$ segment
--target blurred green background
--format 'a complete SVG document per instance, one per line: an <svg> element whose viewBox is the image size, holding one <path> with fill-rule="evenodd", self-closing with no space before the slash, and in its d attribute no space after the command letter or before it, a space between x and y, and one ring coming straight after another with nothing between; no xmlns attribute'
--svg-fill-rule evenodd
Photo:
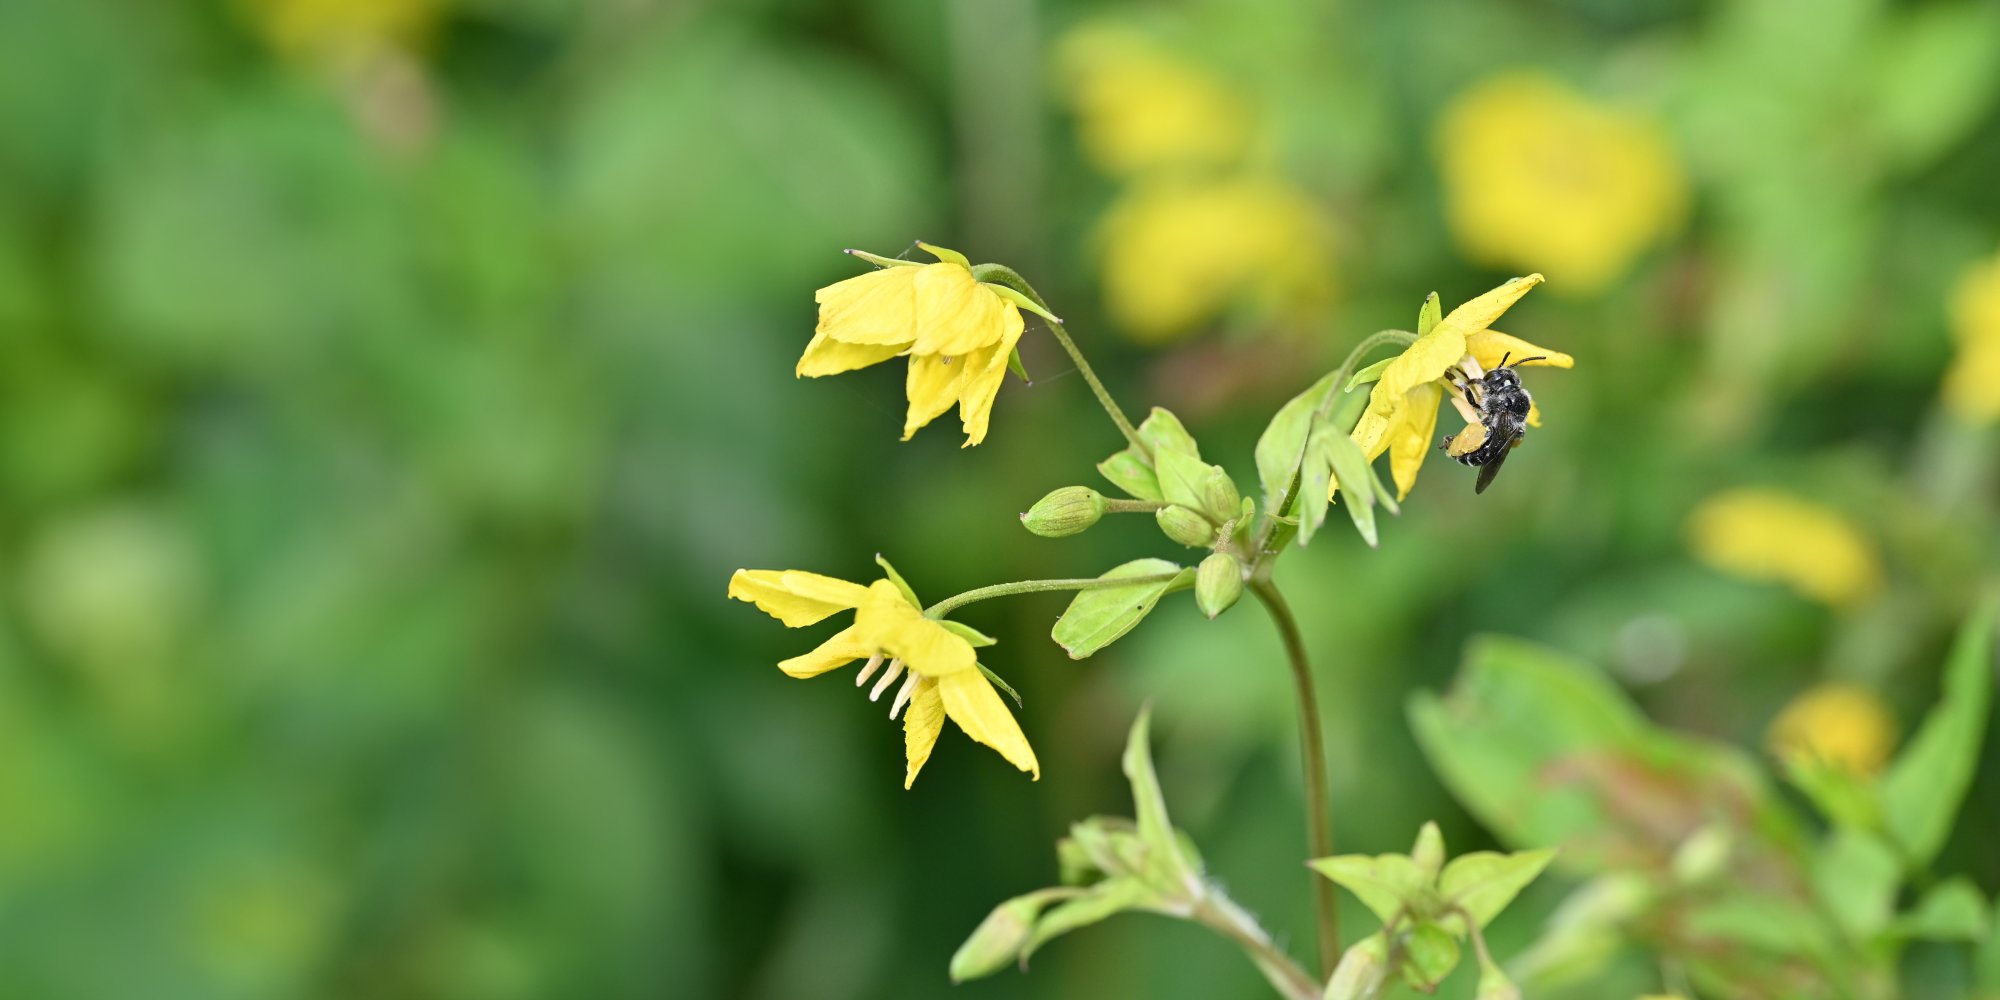
<svg viewBox="0 0 2000 1000"><path fill-rule="evenodd" d="M1128 408L1169 405L1245 484L1262 421L1371 330L1409 326L1429 290L1451 304L1531 269L1551 277L1504 328L1577 357L1576 370L1530 372L1548 422L1476 502L1468 469L1434 460L1376 552L1338 532L1281 566L1322 671L1342 850L1399 850L1432 817L1457 852L1491 841L1448 797L1408 733L1405 698L1447 684L1468 636L1493 630L1539 640L1602 666L1661 723L1758 749L1781 705L1827 678L1876 691L1904 731L1933 699L1947 637L2000 567L2000 443L1987 416L2000 318L1970 277L2000 246L2000 8L1985 2L1566 0L1113 5L1022 0L245 0L230 3L0 2L0 780L0 992L9 997L928 997L944 993L950 952L997 900L1054 881L1052 842L1076 818L1129 809L1116 757L1137 705L1150 697L1167 795L1230 892L1302 951L1310 928L1291 695L1274 634L1248 605L1210 624L1178 599L1105 655L1076 664L1045 640L1060 594L978 605L960 617L1003 640L987 659L1019 688L1045 774L1036 784L952 731L912 792L901 789L901 729L838 677L798 684L771 666L817 642L722 596L736 567L801 568L865 581L880 550L930 599L1004 579L1088 575L1141 555L1185 556L1137 517L1061 542L1028 537L1013 516L1121 445L1035 321L1021 348L1034 382L1004 387L987 443L965 451L948 420L900 444L900 370L795 381L818 287L859 272L845 246L898 256L920 238L1018 268L1052 301ZM1230 945L1190 926L1135 916L1051 945L1031 969L955 988L964 997L1262 996L1263 984ZM1746 580L1697 559L1686 526L1704 497L1771 486L1840 516L1865 566L1832 600L1811 597L1812 564ZM2000 766L1992 741L1942 868L2000 889ZM1555 876L1495 927L1510 951L1560 897Z"/></svg>

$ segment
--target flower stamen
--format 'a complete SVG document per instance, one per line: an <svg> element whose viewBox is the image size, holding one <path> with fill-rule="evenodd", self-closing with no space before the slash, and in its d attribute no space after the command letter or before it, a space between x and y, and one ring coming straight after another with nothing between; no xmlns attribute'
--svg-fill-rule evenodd
<svg viewBox="0 0 2000 1000"><path fill-rule="evenodd" d="M888 716L893 720L897 719L911 699L921 676L911 671L893 700Z"/></svg>
<svg viewBox="0 0 2000 1000"><path fill-rule="evenodd" d="M869 694L870 702L878 701L880 697L903 672L903 662L899 659L890 659L886 669Z"/></svg>
<svg viewBox="0 0 2000 1000"><path fill-rule="evenodd" d="M863 686L884 661L883 655L878 652L871 656L857 674L855 684L857 688Z"/></svg>

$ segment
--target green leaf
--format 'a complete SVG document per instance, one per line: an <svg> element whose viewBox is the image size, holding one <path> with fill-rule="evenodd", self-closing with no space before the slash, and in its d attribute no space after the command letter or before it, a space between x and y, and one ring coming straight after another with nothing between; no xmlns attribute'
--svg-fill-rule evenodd
<svg viewBox="0 0 2000 1000"><path fill-rule="evenodd" d="M1925 868L1940 850L1969 787L1987 722L1994 679L1993 611L1990 606L1978 612L1962 627L1945 671L1942 701L1928 714L1911 741L1882 779L1881 798L1886 826L1914 872Z"/></svg>
<svg viewBox="0 0 2000 1000"><path fill-rule="evenodd" d="M1420 309L1416 331L1419 337L1426 335L1442 320L1442 314L1441 303L1438 294L1434 291L1427 296Z"/></svg>
<svg viewBox="0 0 2000 1000"><path fill-rule="evenodd" d="M1956 3L1924 6L1895 19L1874 46L1877 58L1867 85L1855 92L1866 103L1879 148L1905 170L1925 165L1963 139L1991 108L2000 86L2000 10L1989 3Z"/></svg>
<svg viewBox="0 0 2000 1000"><path fill-rule="evenodd" d="M1132 790L1139 840L1147 852L1146 875L1161 892L1173 892L1184 888L1194 869L1182 856L1180 839L1172 826L1150 754L1149 739L1150 710L1150 706L1142 709L1131 729L1121 763Z"/></svg>
<svg viewBox="0 0 2000 1000"><path fill-rule="evenodd" d="M1372 547L1379 545L1374 518L1374 478L1369 462L1349 435L1339 432L1328 425L1315 435L1315 443L1323 447L1335 478L1340 485L1340 501L1360 535ZM1308 525L1301 523L1301 544L1308 534Z"/></svg>
<svg viewBox="0 0 2000 1000"><path fill-rule="evenodd" d="M1138 435L1152 450L1156 463L1162 451L1176 452L1193 459L1200 460L1199 446L1173 413L1161 407L1154 407L1147 418L1137 428Z"/></svg>
<svg viewBox="0 0 2000 1000"><path fill-rule="evenodd" d="M1418 924L1404 939L1404 978L1413 988L1429 992L1456 968L1460 959L1460 949L1454 936L1438 924L1426 921Z"/></svg>
<svg viewBox="0 0 2000 1000"><path fill-rule="evenodd" d="M1613 860L1646 854L1667 857L1677 845L1679 833L1712 819L1716 802L1737 803L1734 825L1755 839L1744 844L1791 846L1800 840L1795 821L1771 795L1759 767L1738 749L1653 727L1601 671L1527 642L1488 636L1471 643L1463 669L1447 698L1421 692L1410 699L1409 716L1417 742L1446 786L1490 831L1517 848L1564 843L1563 864L1577 870L1600 870Z"/></svg>
<svg viewBox="0 0 2000 1000"><path fill-rule="evenodd" d="M1344 855L1309 861L1309 866L1352 893L1386 924L1407 907L1416 902L1429 887L1414 861L1407 855L1385 854L1376 856Z"/></svg>
<svg viewBox="0 0 2000 1000"><path fill-rule="evenodd" d="M1355 372L1342 387L1343 392L1351 391L1362 385L1379 381L1384 371L1396 360L1398 356L1391 356L1370 364Z"/></svg>
<svg viewBox="0 0 2000 1000"><path fill-rule="evenodd" d="M1780 770L1788 781L1806 795L1819 812L1835 825L1867 830L1882 829L1883 819L1879 788L1873 780L1841 765L1806 755L1794 755L1782 761Z"/></svg>
<svg viewBox="0 0 2000 1000"><path fill-rule="evenodd" d="M1021 952L1021 957L1024 962L1045 943L1063 934L1101 921L1120 912L1147 908L1156 898L1154 893L1135 878L1119 877L1106 880L1090 888L1085 895L1058 904L1041 915Z"/></svg>
<svg viewBox="0 0 2000 1000"><path fill-rule="evenodd" d="M1814 887L1836 925L1854 942L1864 942L1886 927L1892 914L1896 891L1900 882L1901 866L1894 850L1873 835L1851 828L1837 828L1830 834L1814 859L1811 875Z"/></svg>
<svg viewBox="0 0 2000 1000"><path fill-rule="evenodd" d="M1483 928L1509 904L1521 890L1542 872L1557 852L1551 848L1509 854L1479 852L1463 855L1446 865L1439 879L1439 892L1447 904L1463 908L1478 928Z"/></svg>
<svg viewBox="0 0 2000 1000"><path fill-rule="evenodd" d="M1152 501L1162 501L1163 495L1157 477L1151 466L1136 452L1129 447L1099 463L1096 468L1107 480L1133 498Z"/></svg>
<svg viewBox="0 0 2000 1000"><path fill-rule="evenodd" d="M1124 635L1149 613L1164 595L1191 576L1192 570L1184 570L1174 579L1081 591L1077 594L1052 630L1052 638L1068 652L1072 659L1086 658ZM1150 558L1127 562L1102 575L1099 579L1115 579L1172 573L1183 568L1166 560Z"/></svg>
<svg viewBox="0 0 2000 1000"><path fill-rule="evenodd" d="M1205 510L1206 487L1211 467L1194 454L1174 449L1161 449L1155 452L1154 468L1158 477L1163 499L1168 503L1197 511Z"/></svg>
<svg viewBox="0 0 2000 1000"><path fill-rule="evenodd" d="M1328 373L1307 390L1294 397L1278 410L1258 440L1255 455L1266 510L1274 514L1283 514L1277 507L1286 488L1290 486L1305 455L1305 448L1315 413L1321 399L1329 390L1336 373Z"/></svg>
<svg viewBox="0 0 2000 1000"><path fill-rule="evenodd" d="M1977 887L1966 877L1957 876L1938 884L1925 894L1912 911L1895 920L1891 930L1900 937L1942 941L1959 941L1978 942L1987 937L1990 915L1986 902Z"/></svg>

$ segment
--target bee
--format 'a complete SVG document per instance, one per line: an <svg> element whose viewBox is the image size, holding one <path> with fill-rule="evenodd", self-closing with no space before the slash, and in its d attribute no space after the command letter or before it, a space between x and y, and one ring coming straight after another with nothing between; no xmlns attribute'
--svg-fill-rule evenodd
<svg viewBox="0 0 2000 1000"><path fill-rule="evenodd" d="M1461 369L1453 369L1455 386L1478 417L1479 432L1470 427L1458 435L1446 435L1439 446L1459 462L1481 469L1475 484L1475 493L1483 493L1493 480L1510 452L1521 443L1532 401L1514 369L1518 365L1546 359L1540 356L1522 359L1509 365L1510 354L1504 356L1500 366L1475 379Z"/></svg>

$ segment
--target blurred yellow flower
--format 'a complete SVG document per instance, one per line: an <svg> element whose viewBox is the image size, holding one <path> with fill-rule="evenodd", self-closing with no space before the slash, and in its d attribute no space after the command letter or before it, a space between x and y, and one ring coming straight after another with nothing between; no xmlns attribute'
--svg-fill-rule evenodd
<svg viewBox="0 0 2000 1000"><path fill-rule="evenodd" d="M1955 286L1951 301L1950 320L1957 351L1942 388L1945 406L1960 419L1979 426L2000 421L2000 254L1969 266Z"/></svg>
<svg viewBox="0 0 2000 1000"><path fill-rule="evenodd" d="M1510 72L1480 82L1454 99L1445 110L1435 133L1449 224L1462 249L1474 260L1495 266L1533 268L1552 274L1566 291L1588 295L1620 276L1640 252L1670 234L1681 223L1687 203L1686 182L1665 133L1651 119L1592 101L1551 78L1535 72Z"/></svg>
<svg viewBox="0 0 2000 1000"><path fill-rule="evenodd" d="M1796 697L1774 718L1767 735L1772 754L1786 762L1828 764L1858 775L1871 775L1879 771L1890 755L1896 739L1896 722L1885 704L1869 689L1850 683L1831 682L1819 684Z"/></svg>
<svg viewBox="0 0 2000 1000"><path fill-rule="evenodd" d="M1331 239L1317 205L1300 190L1273 178L1238 178L1216 181L1177 178L1148 181L1131 188L1108 210L1098 232L1106 306L1122 329L1141 341L1160 342L1184 333L1236 304L1269 313L1304 315L1324 305L1331 293Z"/></svg>
<svg viewBox="0 0 2000 1000"><path fill-rule="evenodd" d="M903 715L907 764L905 787L909 787L930 755L947 716L974 740L995 749L1009 762L1039 779L1039 764L1023 732L978 664L970 640L922 613L921 605L896 580L885 578L867 586L803 571L737 570L730 580L728 597L752 603L791 628L809 626L845 609L856 611L854 622L808 653L782 661L778 667L792 677L808 678L865 658L856 682L858 687L883 668L869 698L876 701L898 678L907 674L891 705L890 718Z"/></svg>
<svg viewBox="0 0 2000 1000"><path fill-rule="evenodd" d="M1718 570L1749 578L1783 583L1809 597L1834 606L1852 605L1872 595L1881 585L1881 570L1875 547L1851 521L1835 511L1781 492L1763 489L1735 489L1711 496L1696 507L1686 525L1695 556Z"/></svg>
<svg viewBox="0 0 2000 1000"><path fill-rule="evenodd" d="M1125 177L1163 166L1201 166L1232 163L1245 152L1251 135L1250 112L1244 101L1222 80L1170 52L1138 31L1115 24L1088 24L1068 33L1058 46L1059 84L1077 115L1081 146L1089 161L1108 174Z"/></svg>
<svg viewBox="0 0 2000 1000"><path fill-rule="evenodd" d="M891 265L817 290L815 298L820 307L815 335L794 368L799 377L817 377L861 368L906 354L910 357L906 386L908 403L903 440L956 404L968 446L980 444L987 434L992 405L1024 327L1018 306L992 287L975 279L961 254L926 246L940 261L932 264Z"/></svg>
<svg viewBox="0 0 2000 1000"><path fill-rule="evenodd" d="M1508 354L1514 359L1541 357L1528 365L1572 368L1572 357L1487 328L1510 307L1545 279L1539 273L1511 280L1455 308L1387 365L1372 391L1369 404L1351 435L1371 462L1388 450L1399 498L1407 496L1424 459L1434 449L1433 438L1440 405L1452 388L1447 372L1457 366L1471 373L1497 367Z"/></svg>
<svg viewBox="0 0 2000 1000"><path fill-rule="evenodd" d="M307 62L333 63L373 54L381 49L412 48L422 43L441 18L445 0L240 0L254 24L273 48L291 58Z"/></svg>

